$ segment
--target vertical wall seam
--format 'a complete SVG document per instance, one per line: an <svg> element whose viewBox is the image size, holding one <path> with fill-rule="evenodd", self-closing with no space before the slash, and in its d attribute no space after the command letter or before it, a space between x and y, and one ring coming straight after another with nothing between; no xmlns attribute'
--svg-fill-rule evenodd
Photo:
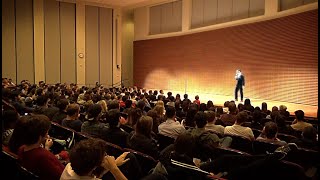
<svg viewBox="0 0 320 180"><path fill-rule="evenodd" d="M64 83L65 82L61 82L62 72L62 68L61 57L62 59L61 50L61 12L60 10L61 6L61 2L59 1L58 11L59 11L58 15L59 21L59 36L60 42L59 40L60 46L60 77L59 75L60 79L60 83Z"/></svg>
<svg viewBox="0 0 320 180"><path fill-rule="evenodd" d="M34 67L33 72L33 76L34 82L36 85L37 81L36 83L36 77L35 79L36 74L35 71L36 73L35 62L35 44L34 40L35 36L34 30L35 26L34 28L35 25L34 20L34 0L32 0L32 17L33 31L32 30L33 34L33 39L32 43L33 41L33 47L32 45L33 49L33 69Z"/></svg>
<svg viewBox="0 0 320 180"><path fill-rule="evenodd" d="M99 6L98 9L98 60L99 62L98 73L99 71L98 80L99 85L101 82L100 83L101 77L100 77L101 75L100 67L101 63L100 50L101 46L100 41L100 12L101 8Z"/></svg>
<svg viewBox="0 0 320 180"><path fill-rule="evenodd" d="M113 55L114 51L114 43L113 45L114 39L114 35L113 37L114 33L114 27L113 29L114 22L113 24L114 20L114 9L112 9L112 23L111 24L112 28L111 26L112 32L112 40L111 38L112 46L112 52L111 50L112 56L112 62L111 60L112 64L112 69L111 67L112 71L112 79L111 77L112 81L111 82L112 84L111 84L113 88L113 81L114 71L114 66L113 68L114 64L113 61L114 53Z"/></svg>
<svg viewBox="0 0 320 180"><path fill-rule="evenodd" d="M14 21L15 19L14 25L15 23L14 32L15 30L14 34L15 48L15 64L16 68L15 66L16 70L16 84L18 84L18 70L17 55L17 41L16 34L17 32L16 27L17 23L15 22L17 22L16 13L16 4L17 4L16 0L14 0Z"/></svg>

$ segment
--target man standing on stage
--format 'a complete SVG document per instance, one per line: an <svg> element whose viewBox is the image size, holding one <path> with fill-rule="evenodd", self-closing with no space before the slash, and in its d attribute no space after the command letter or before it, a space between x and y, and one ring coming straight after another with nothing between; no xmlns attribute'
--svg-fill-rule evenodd
<svg viewBox="0 0 320 180"><path fill-rule="evenodd" d="M243 76L240 69L239 69L237 70L236 71L235 80L236 78L237 82L235 90L235 101L238 101L238 92L240 89L241 101L242 103L243 101L243 90L245 86L245 81L244 74Z"/></svg>

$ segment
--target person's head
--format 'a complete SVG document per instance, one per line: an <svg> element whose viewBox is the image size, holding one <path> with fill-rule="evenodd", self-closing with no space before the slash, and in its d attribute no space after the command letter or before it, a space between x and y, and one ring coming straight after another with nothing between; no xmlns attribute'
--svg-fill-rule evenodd
<svg viewBox="0 0 320 180"><path fill-rule="evenodd" d="M278 107L277 106L273 106L272 108L272 112L277 111L278 111Z"/></svg>
<svg viewBox="0 0 320 180"><path fill-rule="evenodd" d="M101 106L98 104L95 104L91 105L88 109L88 120L98 120L97 118L100 114L102 110Z"/></svg>
<svg viewBox="0 0 320 180"><path fill-rule="evenodd" d="M60 111L65 111L68 105L69 105L69 101L66 99L60 99L57 103L57 107L58 107Z"/></svg>
<svg viewBox="0 0 320 180"><path fill-rule="evenodd" d="M236 116L236 124L240 125L245 122L246 122L248 118L248 114L246 112L242 111L243 112L239 112Z"/></svg>
<svg viewBox="0 0 320 180"><path fill-rule="evenodd" d="M303 121L304 119L304 112L301 110L297 110L296 112L295 110L295 115L297 120L299 121Z"/></svg>
<svg viewBox="0 0 320 180"><path fill-rule="evenodd" d="M214 122L215 118L215 112L210 110L206 111L205 110L205 114L207 115L207 122L210 123Z"/></svg>
<svg viewBox="0 0 320 180"><path fill-rule="evenodd" d="M230 102L229 101L225 101L224 103L224 107L228 107L228 106Z"/></svg>
<svg viewBox="0 0 320 180"><path fill-rule="evenodd" d="M231 114L235 114L237 109L236 104L234 102L230 102L228 106L229 112Z"/></svg>
<svg viewBox="0 0 320 180"><path fill-rule="evenodd" d="M257 110L254 110L252 114L252 118L254 123L260 123L263 117L261 113L261 111L260 111L256 109Z"/></svg>
<svg viewBox="0 0 320 180"><path fill-rule="evenodd" d="M207 109L207 105L205 103L201 103L199 109L199 111L206 111Z"/></svg>
<svg viewBox="0 0 320 180"><path fill-rule="evenodd" d="M22 116L18 121L9 142L9 147L12 152L17 153L18 148L22 145L32 145L38 143L40 146L40 143L44 141L48 136L48 132L51 126L51 123L48 117L44 115L28 115L26 116Z"/></svg>
<svg viewBox="0 0 320 180"><path fill-rule="evenodd" d="M128 124L133 127L134 126L135 126L138 120L142 115L142 110L139 108L133 108L129 111L128 116Z"/></svg>
<svg viewBox="0 0 320 180"><path fill-rule="evenodd" d="M103 114L104 113L108 112L107 111L107 102L106 104L105 100L100 100L100 102L99 100L97 104L99 104L101 106Z"/></svg>
<svg viewBox="0 0 320 180"><path fill-rule="evenodd" d="M107 148L106 144L103 140L97 139L93 139L89 139L83 140L78 143L71 149L70 154L70 161L72 169L77 175L82 176L86 176L91 175L94 170L101 165L106 154L106 148Z"/></svg>
<svg viewBox="0 0 320 180"><path fill-rule="evenodd" d="M217 107L216 112L216 117L221 117L219 116L223 114L223 108L221 107Z"/></svg>
<svg viewBox="0 0 320 180"><path fill-rule="evenodd" d="M184 99L188 99L188 94L184 94Z"/></svg>
<svg viewBox="0 0 320 180"><path fill-rule="evenodd" d="M153 121L152 117L143 115L144 116L141 116L138 120L136 124L136 126L135 130L137 134L139 134L143 135L147 137L151 137L151 133L153 125Z"/></svg>
<svg viewBox="0 0 320 180"><path fill-rule="evenodd" d="M153 109L156 111L158 116L163 116L164 112L164 106L160 105L156 105Z"/></svg>
<svg viewBox="0 0 320 180"><path fill-rule="evenodd" d="M164 107L164 102L162 100L158 100L160 101L157 101L156 106L159 105Z"/></svg>
<svg viewBox="0 0 320 180"><path fill-rule="evenodd" d="M180 94L176 94L176 99L180 99Z"/></svg>
<svg viewBox="0 0 320 180"><path fill-rule="evenodd" d="M139 108L143 111L145 107L145 103L144 100L139 100L137 104L137 108Z"/></svg>
<svg viewBox="0 0 320 180"><path fill-rule="evenodd" d="M267 111L267 103L265 102L263 102L261 106L262 111Z"/></svg>
<svg viewBox="0 0 320 180"><path fill-rule="evenodd" d="M241 71L242 70L238 69L236 71L237 75L239 73L241 73Z"/></svg>
<svg viewBox="0 0 320 180"><path fill-rule="evenodd" d="M107 108L108 110L115 109L119 109L120 108L119 101L117 100L112 100L108 102Z"/></svg>
<svg viewBox="0 0 320 180"><path fill-rule="evenodd" d="M128 99L125 101L125 108L131 108L132 104L132 100Z"/></svg>
<svg viewBox="0 0 320 180"><path fill-rule="evenodd" d="M192 154L192 150L193 150L195 145L195 141L193 137L190 133L181 133L177 138L174 143L174 151L178 154L182 155L185 154L190 156Z"/></svg>
<svg viewBox="0 0 320 180"><path fill-rule="evenodd" d="M194 120L197 126L197 128L204 128L207 123L207 117L205 113L201 111L198 111L194 117Z"/></svg>
<svg viewBox="0 0 320 180"><path fill-rule="evenodd" d="M284 105L280 105L279 107L279 111L286 111L287 109L288 108Z"/></svg>
<svg viewBox="0 0 320 180"><path fill-rule="evenodd" d="M189 102L187 101L183 101L181 106L182 106L183 111L186 112L187 112L187 111L189 108Z"/></svg>
<svg viewBox="0 0 320 180"><path fill-rule="evenodd" d="M187 113L185 121L186 121L186 125L189 126L193 127L195 126L194 117L198 111L199 110L195 107L191 106L188 110Z"/></svg>
<svg viewBox="0 0 320 180"><path fill-rule="evenodd" d="M270 116L272 121L276 121L276 117L277 119L280 115L279 111L274 111L272 112L271 112ZM281 118L286 118L284 117L283 117ZM284 120L285 122L285 119Z"/></svg>
<svg viewBox="0 0 320 180"><path fill-rule="evenodd" d="M281 128L286 126L286 121L285 123L286 119L285 116L281 115L280 113L276 113L276 115L275 113L273 118L275 119L271 119L277 124L277 126ZM272 113L271 114L272 116Z"/></svg>
<svg viewBox="0 0 320 180"><path fill-rule="evenodd" d="M172 96L169 96L169 100L170 102L174 102L175 99L174 96L170 95Z"/></svg>
<svg viewBox="0 0 320 180"><path fill-rule="evenodd" d="M4 110L2 113L2 118L3 126L4 130L10 129L14 129L15 126L17 121L18 121L19 117L18 113L16 111L12 110Z"/></svg>
<svg viewBox="0 0 320 180"><path fill-rule="evenodd" d="M317 133L316 129L312 126L307 126L309 127L305 127L302 133L303 138L308 139L314 141L318 141L316 140L317 138Z"/></svg>
<svg viewBox="0 0 320 180"><path fill-rule="evenodd" d="M276 138L276 137L278 130L277 124L271 121L267 122L266 122L264 127L264 131L266 136L268 139L272 139Z"/></svg>
<svg viewBox="0 0 320 180"><path fill-rule="evenodd" d="M38 96L36 100L36 104L39 106L47 106L49 100L47 96L45 95L41 95L39 96Z"/></svg>
<svg viewBox="0 0 320 180"><path fill-rule="evenodd" d="M207 103L207 109L211 109L209 108L214 107L214 105L212 101L210 99Z"/></svg>
<svg viewBox="0 0 320 180"><path fill-rule="evenodd" d="M237 108L238 108L239 113L240 112L244 110L244 105L240 103L239 103Z"/></svg>
<svg viewBox="0 0 320 180"><path fill-rule="evenodd" d="M172 96L172 92L167 92L167 94L168 98Z"/></svg>
<svg viewBox="0 0 320 180"><path fill-rule="evenodd" d="M195 100L199 100L199 96L197 94L195 97Z"/></svg>
<svg viewBox="0 0 320 180"><path fill-rule="evenodd" d="M246 106L251 106L251 102L250 99L245 99L244 104Z"/></svg>
<svg viewBox="0 0 320 180"><path fill-rule="evenodd" d="M77 119L79 116L80 110L80 106L78 104L74 103L69 105L68 104L66 112L67 116L71 117L75 119Z"/></svg>
<svg viewBox="0 0 320 180"><path fill-rule="evenodd" d="M176 109L174 107L170 106L169 105L166 109L166 114L167 118L172 119L175 117L176 113Z"/></svg>
<svg viewBox="0 0 320 180"><path fill-rule="evenodd" d="M108 111L108 122L111 128L112 127L116 127L118 126L121 115L120 114L120 110L118 109L112 109Z"/></svg>

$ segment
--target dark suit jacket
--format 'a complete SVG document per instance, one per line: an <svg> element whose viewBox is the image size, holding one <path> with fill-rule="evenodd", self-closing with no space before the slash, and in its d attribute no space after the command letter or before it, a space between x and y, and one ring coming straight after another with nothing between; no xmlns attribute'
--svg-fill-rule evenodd
<svg viewBox="0 0 320 180"><path fill-rule="evenodd" d="M245 79L243 75L240 76L240 77L236 79L237 81L237 85L235 86L240 87L245 86Z"/></svg>

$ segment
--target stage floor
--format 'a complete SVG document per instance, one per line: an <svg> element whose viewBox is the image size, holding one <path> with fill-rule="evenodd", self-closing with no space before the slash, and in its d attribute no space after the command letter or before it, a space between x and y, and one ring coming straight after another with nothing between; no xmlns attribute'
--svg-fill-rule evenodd
<svg viewBox="0 0 320 180"><path fill-rule="evenodd" d="M256 99L248 97L244 97L244 99L249 98L250 98L252 106L256 107L257 106L261 107L262 102L266 102L268 106L268 110L271 110L273 106L277 106L279 108L280 105L284 105L287 107L287 111L288 111L293 115L296 110L303 110L305 114L306 117L317 117L317 114L318 106L305 105L301 104L291 103L287 102L275 101L259 99ZM199 95L199 99L201 103L206 103L210 100L214 102L212 103L215 105L223 106L224 102L234 100L234 96L228 96L209 94L201 94L189 93L187 92L189 98L192 102L194 99L195 95ZM174 96L179 93L181 98L183 99L183 94L184 96L185 92L173 91L171 91ZM169 90L164 90L165 96ZM242 102L239 101L235 103L237 104L237 105Z"/></svg>

